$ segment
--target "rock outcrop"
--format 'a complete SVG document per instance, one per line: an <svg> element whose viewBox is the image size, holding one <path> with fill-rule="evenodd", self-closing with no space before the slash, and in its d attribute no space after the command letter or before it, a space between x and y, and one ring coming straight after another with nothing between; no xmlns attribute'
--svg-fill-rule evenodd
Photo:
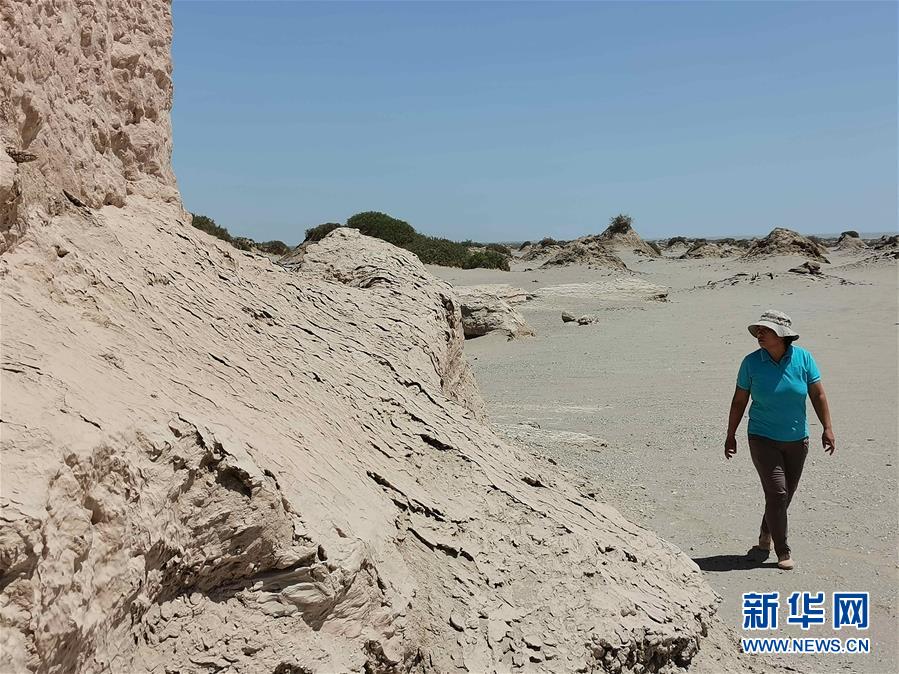
<svg viewBox="0 0 899 674"><path fill-rule="evenodd" d="M18 26L17 47L0 62L0 87L14 95L2 114L21 151L33 150L39 159L13 173L16 244L0 255L2 286L2 496L0 502L0 671L45 673L200 671L260 672L405 671L655 671L689 666L704 643L715 649L715 671L747 671L730 645L714 639L716 598L689 557L605 505L579 495L551 466L499 438L483 423L483 407L463 355L462 312L453 288L429 275L413 254L346 229L306 247L294 271L236 249L191 227L174 191L168 161L169 9L166 3L62 2L52 7L35 1L3 4L4 23ZM96 103L98 127L81 116ZM41 212L41 227L26 227Z"/></svg>
<svg viewBox="0 0 899 674"><path fill-rule="evenodd" d="M822 274L820 262L807 261L796 267L791 268L787 271L794 273L806 275L820 275Z"/></svg>
<svg viewBox="0 0 899 674"><path fill-rule="evenodd" d="M540 651L546 669L598 667L607 655L632 663L689 663L710 623L716 600L691 561L652 534L630 524L609 507L582 499L559 476L545 482L546 467L492 435L479 421L479 402L461 353L461 314L451 287L430 277L412 254L347 230L307 248L300 271L289 272L260 257L239 253L178 220L180 208L129 196L127 206L88 214L74 206L3 255L3 520L2 617L5 625L0 669L54 671L148 671L159 662L189 670L200 663L228 663L238 673L304 667L314 671L408 668L488 670ZM542 634L541 650L526 644L530 634ZM353 261L356 244L366 246L365 258Z"/></svg>
<svg viewBox="0 0 899 674"><path fill-rule="evenodd" d="M792 230L784 228L775 228L767 236L752 243L742 258L747 259L772 256L799 255L818 261L828 263L825 249L810 239Z"/></svg>
<svg viewBox="0 0 899 674"><path fill-rule="evenodd" d="M615 217L607 228L596 239L610 249L624 249L652 257L660 257L660 252L657 247L652 246L642 239L632 226L630 218L623 216Z"/></svg>
<svg viewBox="0 0 899 674"><path fill-rule="evenodd" d="M457 292L477 292L489 294L498 297L510 305L518 305L536 298L536 293L508 284L480 284L469 286L456 286Z"/></svg>
<svg viewBox="0 0 899 674"><path fill-rule="evenodd" d="M625 263L613 252L607 246L598 236L590 236L581 238L563 245L542 264L542 268L580 264L595 268L605 268L623 270L627 269Z"/></svg>
<svg viewBox="0 0 899 674"><path fill-rule="evenodd" d="M600 300L613 303L620 302L628 303L650 301L664 301L667 297L669 291L667 287L649 282L637 276L609 276L601 280L581 283L573 283L545 286L535 292L537 299L550 297L557 298L571 298L593 300Z"/></svg>
<svg viewBox="0 0 899 674"><path fill-rule="evenodd" d="M885 235L873 242L871 247L879 251L892 251L899 250L899 235Z"/></svg>
<svg viewBox="0 0 899 674"><path fill-rule="evenodd" d="M534 336L534 331L520 313L503 301L493 296L487 295L464 295L462 299L462 316L465 338L472 338L482 336L492 332L498 332L504 334L509 339L525 336Z"/></svg>
<svg viewBox="0 0 899 674"><path fill-rule="evenodd" d="M463 330L466 338L480 337L492 332L502 333L509 339L535 335L534 330L511 304L525 301L533 295L504 284L495 286L486 285L476 286L456 286L454 289L459 299L461 310Z"/></svg>
<svg viewBox="0 0 899 674"><path fill-rule="evenodd" d="M519 250L521 254L520 260L525 261L533 261L553 255L569 242L564 241L560 241L550 238L545 238L539 241Z"/></svg>
<svg viewBox="0 0 899 674"><path fill-rule="evenodd" d="M853 231L847 231L842 233L836 243L836 249L846 251L853 251L864 250L868 248L868 245L859 237L857 232Z"/></svg>
<svg viewBox="0 0 899 674"><path fill-rule="evenodd" d="M172 103L171 61L169 54L172 30L169 2L128 0L60 1L51 5L33 0L0 3L0 25L6 26L0 55L0 252L12 245L27 227L60 213L68 198L92 208L104 205L124 205L127 195L136 194L176 203L179 199L170 160L172 147L169 111Z"/></svg>

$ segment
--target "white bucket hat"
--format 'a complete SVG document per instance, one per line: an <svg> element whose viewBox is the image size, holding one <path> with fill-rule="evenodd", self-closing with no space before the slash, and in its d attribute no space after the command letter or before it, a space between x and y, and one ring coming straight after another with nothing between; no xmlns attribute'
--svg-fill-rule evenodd
<svg viewBox="0 0 899 674"><path fill-rule="evenodd" d="M769 309L764 312L758 321L749 325L748 328L749 332L755 337L757 336L757 327L762 326L767 327L773 331L780 337L787 337L798 338L799 334L794 331L791 326L792 322L790 317L784 313L779 311Z"/></svg>

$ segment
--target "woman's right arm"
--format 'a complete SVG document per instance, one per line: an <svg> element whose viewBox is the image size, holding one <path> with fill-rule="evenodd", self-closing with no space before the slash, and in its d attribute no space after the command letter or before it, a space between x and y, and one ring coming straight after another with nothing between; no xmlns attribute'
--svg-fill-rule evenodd
<svg viewBox="0 0 899 674"><path fill-rule="evenodd" d="M736 431L741 421L750 397L749 391L738 386L735 389L730 408L724 455L728 460L737 453Z"/></svg>

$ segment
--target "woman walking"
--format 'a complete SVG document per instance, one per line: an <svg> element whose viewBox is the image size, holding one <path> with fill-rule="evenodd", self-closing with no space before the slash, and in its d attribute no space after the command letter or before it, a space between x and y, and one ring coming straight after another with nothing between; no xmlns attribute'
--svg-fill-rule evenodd
<svg viewBox="0 0 899 674"><path fill-rule="evenodd" d="M761 552L766 559L773 544L778 560L778 568L791 570L795 566L787 540L787 509L799 483L809 446L809 433L806 415L806 395L810 398L815 412L823 427L822 444L825 452L832 454L835 449L835 439L827 400L816 363L809 352L792 344L800 337L792 328L790 317L780 311L769 310L763 313L759 321L748 326L749 331L757 340L760 348L744 358L739 370L735 392L731 403L724 453L727 460L737 453L736 432L751 395L753 401L749 413L748 442L751 456L761 481L765 496L765 509L761 525L758 544L752 552Z"/></svg>

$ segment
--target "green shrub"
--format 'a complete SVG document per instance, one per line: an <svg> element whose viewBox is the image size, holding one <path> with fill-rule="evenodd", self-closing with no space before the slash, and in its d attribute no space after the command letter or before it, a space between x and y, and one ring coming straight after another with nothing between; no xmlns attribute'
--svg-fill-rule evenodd
<svg viewBox="0 0 899 674"><path fill-rule="evenodd" d="M511 257L512 253L511 249L504 245L496 243L491 243L486 245L486 250L496 252L502 255Z"/></svg>
<svg viewBox="0 0 899 674"><path fill-rule="evenodd" d="M607 229L608 232L614 234L626 234L632 227L632 218L626 214L619 214L610 219L609 225Z"/></svg>
<svg viewBox="0 0 899 674"><path fill-rule="evenodd" d="M236 248L243 251L251 251L254 245L254 241L252 239L245 237L231 237L230 243Z"/></svg>
<svg viewBox="0 0 899 674"><path fill-rule="evenodd" d="M510 271L508 260L506 256L494 250L484 250L486 251L473 253L465 261L462 266L466 269L478 268L499 269L505 271Z"/></svg>
<svg viewBox="0 0 899 674"><path fill-rule="evenodd" d="M370 211L356 214L350 217L346 222L346 226L354 228L366 235L378 238L400 247L404 247L415 239L418 235L414 228L407 222L394 218L385 213Z"/></svg>
<svg viewBox="0 0 899 674"><path fill-rule="evenodd" d="M561 242L550 237L546 237L540 240L539 245L543 247L554 245L560 245Z"/></svg>
<svg viewBox="0 0 899 674"><path fill-rule="evenodd" d="M292 248L282 241L278 240L273 240L271 241L262 242L256 244L256 247L263 252L274 255L286 255Z"/></svg>
<svg viewBox="0 0 899 674"><path fill-rule="evenodd" d="M250 251L255 248L268 253L278 255L283 255L289 252L292 248L282 241L276 240L258 243L247 237L236 237L231 235L226 228L217 225L213 219L204 215L192 213L191 225L229 243L236 248L243 251Z"/></svg>
<svg viewBox="0 0 899 674"><path fill-rule="evenodd" d="M408 223L381 212L368 211L354 215L347 220L346 226L357 229L363 234L380 239L414 253L422 263L471 269L477 267L496 268L508 271L509 267L506 256L497 249L473 254L469 252L469 246L481 246L473 241L455 242L444 238L428 236L419 233ZM306 241L319 240L339 226L335 223L326 223L307 231ZM508 247L498 246L507 252ZM498 244L491 244L495 249Z"/></svg>
<svg viewBox="0 0 899 674"><path fill-rule="evenodd" d="M403 247L417 255L422 263L462 268L471 255L467 246L462 243L454 242L447 239L416 234L415 238L407 245Z"/></svg>
<svg viewBox="0 0 899 674"><path fill-rule="evenodd" d="M330 222L328 223L324 223L306 230L304 242L315 242L321 240L335 229L342 226L342 224Z"/></svg>
<svg viewBox="0 0 899 674"><path fill-rule="evenodd" d="M519 247L518 250L520 251L529 246L533 244L532 243L529 239L528 241L524 241Z"/></svg>
<svg viewBox="0 0 899 674"><path fill-rule="evenodd" d="M213 219L203 215L192 213L192 226L208 233L224 241L231 242L232 238L227 229L217 225Z"/></svg>

